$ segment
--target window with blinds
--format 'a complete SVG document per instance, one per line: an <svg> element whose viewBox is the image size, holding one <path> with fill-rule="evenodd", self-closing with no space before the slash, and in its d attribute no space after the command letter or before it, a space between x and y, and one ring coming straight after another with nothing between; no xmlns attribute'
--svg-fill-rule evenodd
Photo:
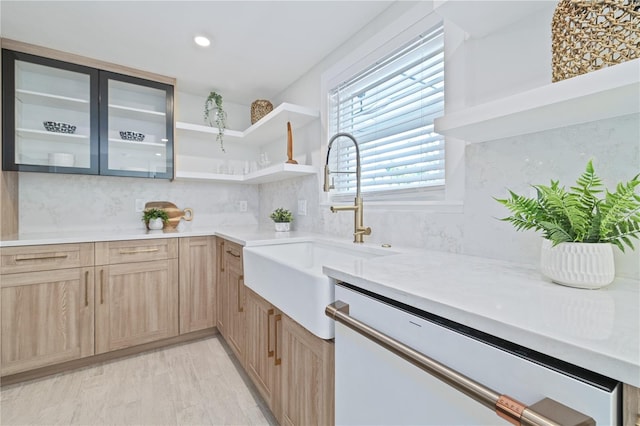
<svg viewBox="0 0 640 426"><path fill-rule="evenodd" d="M444 149L444 137L434 132L433 119L444 114L444 32L442 24L424 34L333 89L329 94L329 123L331 135L342 131L352 134L358 142L361 158L361 186L363 194L439 186L444 185L445 174ZM340 138L334 142L331 152L330 170L341 172L354 172L331 174L337 194L355 193L356 183L355 167L356 163L355 148L348 138Z"/></svg>

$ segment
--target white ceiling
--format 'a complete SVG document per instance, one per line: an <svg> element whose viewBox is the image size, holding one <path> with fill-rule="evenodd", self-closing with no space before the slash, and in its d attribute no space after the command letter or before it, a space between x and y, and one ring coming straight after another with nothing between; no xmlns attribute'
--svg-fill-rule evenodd
<svg viewBox="0 0 640 426"><path fill-rule="evenodd" d="M216 89L227 101L246 104L257 98L269 98L277 95L389 6L393 1L66 1L16 1L0 0L0 34L4 37L73 53L177 78L180 91L201 94ZM195 34L204 34L212 38L212 45L206 49L193 44Z"/></svg>

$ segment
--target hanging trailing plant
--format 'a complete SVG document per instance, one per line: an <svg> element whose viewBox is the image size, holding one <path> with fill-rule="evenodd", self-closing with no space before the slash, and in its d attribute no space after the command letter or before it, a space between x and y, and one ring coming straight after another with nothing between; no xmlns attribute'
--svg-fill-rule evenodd
<svg viewBox="0 0 640 426"><path fill-rule="evenodd" d="M222 96L214 91L211 91L205 102L204 113L204 120L212 127L217 127L219 133L216 135L216 139L220 144L221 149L224 153L225 151L223 138L226 127L226 121L227 115L223 108L223 100Z"/></svg>
<svg viewBox="0 0 640 426"><path fill-rule="evenodd" d="M634 250L631 238L637 239L640 232L640 196L635 192L640 183L640 173L627 182L618 184L614 193L604 188L601 179L595 175L592 161L589 161L584 172L573 186L567 190L559 185L558 181L551 181L550 186L540 185L533 185L537 192L537 198L528 198L509 191L511 199L495 199L514 214L501 220L509 222L518 230L542 230L544 238L550 240L554 246L563 242L594 243L612 243L624 252L625 245ZM604 192L604 197L597 196Z"/></svg>

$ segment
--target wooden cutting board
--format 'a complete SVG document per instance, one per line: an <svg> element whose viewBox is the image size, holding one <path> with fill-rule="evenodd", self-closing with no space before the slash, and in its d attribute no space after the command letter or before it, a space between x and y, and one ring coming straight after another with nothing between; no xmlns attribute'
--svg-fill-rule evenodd
<svg viewBox="0 0 640 426"><path fill-rule="evenodd" d="M145 210L147 209L154 208L161 209L167 212L169 219L168 223L165 226L165 228L175 229L178 225L181 219L183 218L187 221L191 221L193 217L193 210L190 208L180 209L174 204L170 202L164 201L153 201L145 203Z"/></svg>

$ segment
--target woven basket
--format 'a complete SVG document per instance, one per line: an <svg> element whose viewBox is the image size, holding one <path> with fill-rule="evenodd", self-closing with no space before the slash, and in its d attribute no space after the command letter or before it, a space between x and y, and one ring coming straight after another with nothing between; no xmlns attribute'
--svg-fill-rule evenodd
<svg viewBox="0 0 640 426"><path fill-rule="evenodd" d="M251 105L251 124L254 124L262 118L273 110L273 104L267 100L255 100Z"/></svg>
<svg viewBox="0 0 640 426"><path fill-rule="evenodd" d="M552 21L552 81L555 82L640 57L640 3L636 0L561 0L555 10Z"/></svg>

